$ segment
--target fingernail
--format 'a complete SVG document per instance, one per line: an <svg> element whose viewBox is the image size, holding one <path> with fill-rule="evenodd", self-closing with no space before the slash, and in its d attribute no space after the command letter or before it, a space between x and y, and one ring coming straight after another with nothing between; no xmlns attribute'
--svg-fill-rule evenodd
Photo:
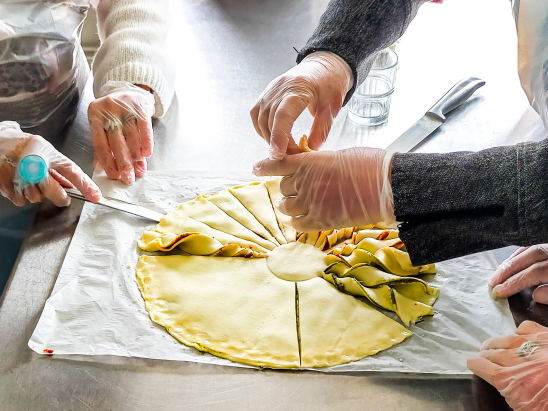
<svg viewBox="0 0 548 411"><path fill-rule="evenodd" d="M133 184L135 180L135 175L133 171L124 171L122 177L123 181L127 183L128 184Z"/></svg>
<svg viewBox="0 0 548 411"><path fill-rule="evenodd" d="M127 173L124 173L122 179L125 183L129 185L133 184L135 180L134 176Z"/></svg>
<svg viewBox="0 0 548 411"><path fill-rule="evenodd" d="M493 288L492 293L493 297L498 298L499 298L501 292L503 287L501 286L503 285L498 285Z"/></svg>
<svg viewBox="0 0 548 411"><path fill-rule="evenodd" d="M254 163L252 173L255 175L257 175L260 171L262 167L262 165L264 160Z"/></svg>
<svg viewBox="0 0 548 411"><path fill-rule="evenodd" d="M280 160L284 158L285 153L284 153L277 149L271 148L270 147L269 154L269 158L272 160Z"/></svg>
<svg viewBox="0 0 548 411"><path fill-rule="evenodd" d="M94 200L96 202L100 201L102 197L102 194L100 190L93 190L92 195L92 200Z"/></svg>
<svg viewBox="0 0 548 411"><path fill-rule="evenodd" d="M488 282L489 286L494 287L496 285L496 281L495 281L498 276L497 270L488 280Z"/></svg>

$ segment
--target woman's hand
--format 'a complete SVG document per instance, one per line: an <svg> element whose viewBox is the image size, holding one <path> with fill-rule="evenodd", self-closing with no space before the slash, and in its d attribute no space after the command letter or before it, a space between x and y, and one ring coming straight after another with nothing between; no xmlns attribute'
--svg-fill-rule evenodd
<svg viewBox="0 0 548 411"><path fill-rule="evenodd" d="M256 131L270 146L270 159L278 160L283 158L286 154L294 154L299 152L291 133L294 122L307 107L314 118L313 124L309 134L309 147L317 151L326 139L331 127L333 120L340 110L345 97L353 84L353 77L351 69L345 61L333 53L323 51L310 54L297 65L272 81L261 94L250 113Z"/></svg>
<svg viewBox="0 0 548 411"><path fill-rule="evenodd" d="M96 162L106 173L109 178L121 180L127 184L132 184L136 177L140 177L145 174L147 167L146 159L152 155L153 145L152 117L155 111L155 100L152 93L140 87L124 82L112 82L106 84L101 90L102 97L97 99L90 104L88 110L88 117L92 134Z"/></svg>
<svg viewBox="0 0 548 411"><path fill-rule="evenodd" d="M512 409L516 411L548 411L548 328L530 321L525 321L520 325L515 334L506 336L491 338L483 343L478 357L468 359L467 366L472 372L492 385L503 395Z"/></svg>
<svg viewBox="0 0 548 411"><path fill-rule="evenodd" d="M33 203L42 201L45 197L49 199L57 206L66 206L70 204L70 199L63 187L75 187L89 200L95 202L101 200L101 192L94 182L82 171L80 167L55 149L52 145L40 136L24 133L17 123L9 121L0 122L0 194L7 198L18 206L23 206L29 201ZM36 154L43 158L49 165L49 173L40 183L33 185L23 182L19 176L18 166L21 159L30 154Z"/></svg>
<svg viewBox="0 0 548 411"><path fill-rule="evenodd" d="M534 286L538 286L533 293L534 300L543 304L548 304L548 285L542 285L548 282L548 244L541 244L530 247L522 247L515 252L497 268L496 272L489 281L489 284L494 287L493 291L493 295L498 298L506 298L523 290Z"/></svg>
<svg viewBox="0 0 548 411"><path fill-rule="evenodd" d="M307 232L320 230L358 226L384 221L389 223L394 221L392 192L389 178L392 153L383 150L361 147L331 152L311 152L287 156L280 161L265 159L254 166L254 174L258 176L284 176L280 183L280 189L283 196L276 205L280 211L292 217L291 222L297 231Z"/></svg>

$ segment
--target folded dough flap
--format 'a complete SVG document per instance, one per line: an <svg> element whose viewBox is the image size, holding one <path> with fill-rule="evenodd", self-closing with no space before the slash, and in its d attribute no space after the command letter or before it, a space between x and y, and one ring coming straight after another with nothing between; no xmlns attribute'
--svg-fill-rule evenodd
<svg viewBox="0 0 548 411"><path fill-rule="evenodd" d="M390 271L387 266L374 254L365 250L361 249L354 249L349 255L337 254L335 249L327 256L326 261L327 265L337 262L342 262L349 267L351 267L357 264L365 264L374 266L379 268L387 272L391 272Z"/></svg>
<svg viewBox="0 0 548 411"><path fill-rule="evenodd" d="M275 208L271 202L269 193L264 182L257 182L238 186L228 189L241 203L268 231L271 235L275 237L279 244L284 244L288 243L279 227L274 208Z"/></svg>
<svg viewBox="0 0 548 411"><path fill-rule="evenodd" d="M409 330L366 304L351 296L340 292L329 283L320 278L316 278L308 281L297 283L299 311L299 325L301 345L301 367L323 367L351 362L377 353L401 342L412 334Z"/></svg>
<svg viewBox="0 0 548 411"><path fill-rule="evenodd" d="M190 218L184 210L184 207L181 206L176 209L169 212L152 231L160 234L156 237L148 230L139 241L139 245L143 250L150 251L163 251L173 248L172 244L190 233L199 233L216 240L223 245L234 244L246 249L259 253L267 253L268 249L256 243L213 228L206 224ZM149 244L147 240L153 239L155 244ZM204 252L199 255L210 255ZM164 248L167 245L172 248ZM158 249L150 249L156 247L157 245Z"/></svg>
<svg viewBox="0 0 548 411"><path fill-rule="evenodd" d="M265 259L215 258L195 256L141 256L136 268L138 283L151 319L168 330L170 334L184 344L226 359L260 367L289 368L299 367L300 360L296 321L295 288L294 283L277 279L269 272Z"/></svg>
<svg viewBox="0 0 548 411"><path fill-rule="evenodd" d="M304 243L313 245L323 251L326 251L330 249L339 242L352 237L355 229L352 227L348 228L330 230L301 233L297 233L297 241Z"/></svg>
<svg viewBox="0 0 548 411"><path fill-rule="evenodd" d="M255 217L248 209L244 207L240 201L227 189L224 189L216 193L202 196L197 198L203 197L223 211L228 215L259 236L264 239L271 242L276 245L280 244L270 233Z"/></svg>
<svg viewBox="0 0 548 411"><path fill-rule="evenodd" d="M361 264L356 264L344 272L344 274L339 276L351 277L355 278L367 287L372 287L380 285L394 285L399 284L403 285L412 284L416 284L425 293L432 296L437 289L429 286L425 281L417 278L406 276L399 276L385 272L375 267L363 263ZM329 269L325 271L330 272Z"/></svg>
<svg viewBox="0 0 548 411"><path fill-rule="evenodd" d="M401 288L395 288L396 281L394 280L372 286L366 286L359 279L350 276L344 277L338 277L333 273L324 273L324 279L336 286L338 290L356 296L365 297L376 306L396 313L405 325L409 325L410 322L414 323L423 317L429 315L433 315L433 311L432 304L436 301L439 291L429 287L427 291L421 281L417 279L398 277L405 281L409 282L397 285ZM406 290L405 294L400 293L400 289ZM416 280L411 283L410 280Z"/></svg>
<svg viewBox="0 0 548 411"><path fill-rule="evenodd" d="M162 234L154 231L146 231L138 243L139 247L145 251L170 251L177 247L181 249L182 251L192 255L211 256L257 258L265 258L268 254L241 247L236 244L228 244L224 245L208 236L198 233L188 233L177 235L166 233Z"/></svg>
<svg viewBox="0 0 548 411"><path fill-rule="evenodd" d="M437 272L434 264L418 266L413 266L408 253L392 247L386 247L378 250L374 253L375 257L384 264L391 273L403 276L407 276L427 274L433 274Z"/></svg>
<svg viewBox="0 0 548 411"><path fill-rule="evenodd" d="M397 249L401 249L405 247L403 243L399 238L386 239L380 240L373 238L369 237L365 237L359 241L357 236L353 235L352 238L353 243L346 242L342 244L338 247L333 248L333 252L339 254L347 256L351 254L355 249L360 249L365 250L371 253L376 253L379 249L387 247L393 247Z"/></svg>
<svg viewBox="0 0 548 411"><path fill-rule="evenodd" d="M353 237L353 243L356 244L365 238L373 238L377 240L389 240L399 238L399 232L396 230L388 230L370 229L365 230L360 230L355 233Z"/></svg>

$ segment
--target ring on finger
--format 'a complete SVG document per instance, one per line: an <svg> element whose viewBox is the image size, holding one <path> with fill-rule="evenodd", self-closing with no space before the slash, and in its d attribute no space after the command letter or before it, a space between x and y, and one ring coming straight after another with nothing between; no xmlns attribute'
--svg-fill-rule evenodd
<svg viewBox="0 0 548 411"><path fill-rule="evenodd" d="M112 118L114 119L105 119L103 126L106 131L110 131L118 129L122 129L123 125L122 121L116 118Z"/></svg>
<svg viewBox="0 0 548 411"><path fill-rule="evenodd" d="M122 123L127 123L132 121L136 121L137 119L135 115L133 114L129 114L122 119Z"/></svg>
<svg viewBox="0 0 548 411"><path fill-rule="evenodd" d="M525 341L519 348L518 353L521 358L526 358L530 356L539 346L538 344L532 341Z"/></svg>

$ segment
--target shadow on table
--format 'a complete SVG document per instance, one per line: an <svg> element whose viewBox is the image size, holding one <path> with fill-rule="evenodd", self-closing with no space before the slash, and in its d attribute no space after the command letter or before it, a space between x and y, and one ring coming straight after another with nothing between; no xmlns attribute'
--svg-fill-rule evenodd
<svg viewBox="0 0 548 411"><path fill-rule="evenodd" d="M0 295L1 295L9 277L24 240L28 233L38 205L29 204L24 207L17 207L4 197L0 196Z"/></svg>

